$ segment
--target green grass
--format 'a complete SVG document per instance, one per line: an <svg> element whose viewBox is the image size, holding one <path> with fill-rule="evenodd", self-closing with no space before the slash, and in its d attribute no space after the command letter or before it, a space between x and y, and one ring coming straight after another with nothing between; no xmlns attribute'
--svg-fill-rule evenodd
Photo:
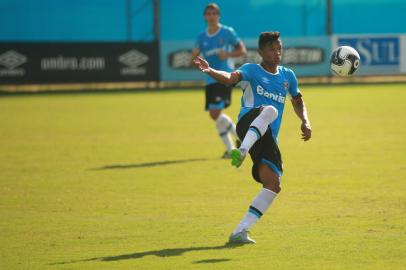
<svg viewBox="0 0 406 270"><path fill-rule="evenodd" d="M215 127L203 110L203 92L194 90L161 92L36 95L0 96L0 269L138 269L347 269L406 269L406 84L386 85L310 86L302 88L313 127L313 139L305 144L300 140L299 121L294 114L291 105L287 104L280 134L280 145L284 160L285 171L282 182L282 191L268 212L252 230L252 237L258 241L257 245L229 248L223 246L228 236L245 212L249 204L260 188L251 178L249 160L239 169L231 168L229 161L218 159L224 148L215 133ZM239 109L240 91L235 90L233 106L226 111L235 119Z"/></svg>

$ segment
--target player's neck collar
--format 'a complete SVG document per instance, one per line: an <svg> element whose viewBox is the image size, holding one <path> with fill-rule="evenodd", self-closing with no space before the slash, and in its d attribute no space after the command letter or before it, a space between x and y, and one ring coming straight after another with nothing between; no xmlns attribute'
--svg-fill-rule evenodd
<svg viewBox="0 0 406 270"><path fill-rule="evenodd" d="M220 24L218 24L218 28L217 31L211 34L209 32L209 27L206 28L206 32L207 36L212 37L218 34L221 29L222 25Z"/></svg>
<svg viewBox="0 0 406 270"><path fill-rule="evenodd" d="M274 75L278 75L279 73L279 69L278 67L280 66L276 66L276 71L277 72L273 73L265 69L262 65L263 64L258 63L260 64L257 64L260 68L269 74Z"/></svg>

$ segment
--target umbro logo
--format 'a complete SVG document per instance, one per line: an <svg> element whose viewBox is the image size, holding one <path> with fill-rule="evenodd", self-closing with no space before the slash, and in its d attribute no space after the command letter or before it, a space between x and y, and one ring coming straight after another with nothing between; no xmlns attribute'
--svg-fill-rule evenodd
<svg viewBox="0 0 406 270"><path fill-rule="evenodd" d="M25 75L25 69L21 67L20 66L25 63L26 63L28 58L24 55L20 53L13 50L8 50L0 55L0 77L21 77Z"/></svg>
<svg viewBox="0 0 406 270"><path fill-rule="evenodd" d="M124 64L130 67L135 68L149 61L149 57L145 54L142 53L134 49L135 50L131 50L124 54L120 56L119 57L119 61Z"/></svg>
<svg viewBox="0 0 406 270"><path fill-rule="evenodd" d="M26 62L27 62L27 57L13 50L10 50L0 55L0 65L1 65L9 69L13 69L21 65Z"/></svg>
<svg viewBox="0 0 406 270"><path fill-rule="evenodd" d="M144 75L148 72L147 71L146 67L141 67L141 66L149 61L149 56L137 50L133 49L125 53L118 58L119 62L120 62L127 66L127 67L122 68L120 72L123 75Z"/></svg>

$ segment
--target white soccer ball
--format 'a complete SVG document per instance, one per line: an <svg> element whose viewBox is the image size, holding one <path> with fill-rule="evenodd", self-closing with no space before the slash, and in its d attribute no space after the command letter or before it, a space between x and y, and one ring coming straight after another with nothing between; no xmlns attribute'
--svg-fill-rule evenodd
<svg viewBox="0 0 406 270"><path fill-rule="evenodd" d="M353 48L349 46L341 46L334 49L331 55L330 60L330 68L332 72L336 75L341 77L345 77L353 75L358 69L360 65L360 57L357 51Z"/></svg>

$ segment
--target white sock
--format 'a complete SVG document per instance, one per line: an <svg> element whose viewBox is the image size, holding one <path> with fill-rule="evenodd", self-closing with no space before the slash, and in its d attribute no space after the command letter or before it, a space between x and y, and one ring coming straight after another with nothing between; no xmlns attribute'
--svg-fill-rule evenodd
<svg viewBox="0 0 406 270"><path fill-rule="evenodd" d="M265 106L262 111L254 120L251 124L241 144L240 149L246 153L247 153L257 140L261 138L266 132L268 127L278 116L278 112L276 108L272 106Z"/></svg>
<svg viewBox="0 0 406 270"><path fill-rule="evenodd" d="M238 136L236 131L236 127L231 118L227 115L223 113L223 114L220 115L219 118L222 117L223 121L226 122L227 122L227 126L229 131L234 138L237 139L238 139Z"/></svg>
<svg viewBox="0 0 406 270"><path fill-rule="evenodd" d="M239 140L239 138L236 131L236 125L232 122L231 121L230 131L229 129L230 134L235 138L233 139Z"/></svg>
<svg viewBox="0 0 406 270"><path fill-rule="evenodd" d="M222 113L216 120L216 126L218 133L226 147L228 152L230 152L234 147L233 143L229 135L230 131L233 135L233 131L235 134L235 126L230 118L226 115Z"/></svg>
<svg viewBox="0 0 406 270"><path fill-rule="evenodd" d="M233 143L230 137L228 132L222 135L220 135L221 138L223 142L226 147L227 151L230 152L234 147Z"/></svg>
<svg viewBox="0 0 406 270"><path fill-rule="evenodd" d="M255 198L251 204L248 211L234 231L233 234L240 232L243 230L249 230L266 211L269 208L277 194L270 190L263 188Z"/></svg>

